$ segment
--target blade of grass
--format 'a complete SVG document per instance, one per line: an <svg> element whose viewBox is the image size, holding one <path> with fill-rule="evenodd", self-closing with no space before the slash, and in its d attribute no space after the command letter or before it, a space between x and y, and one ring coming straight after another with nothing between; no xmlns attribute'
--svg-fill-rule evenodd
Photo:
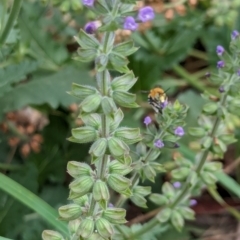
<svg viewBox="0 0 240 240"><path fill-rule="evenodd" d="M0 174L0 189L1 189L9 194L16 199L36 212L44 219L55 228L63 234L68 234L68 231L67 226L65 223L58 220L58 214L56 210L54 209L48 204L40 198L27 189L10 178L1 173Z"/></svg>
<svg viewBox="0 0 240 240"><path fill-rule="evenodd" d="M214 188L210 188L209 186L208 191L215 200L222 206L230 213L238 220L240 220L240 213L234 208L228 205L224 200Z"/></svg>
<svg viewBox="0 0 240 240"><path fill-rule="evenodd" d="M2 237L0 236L0 240L13 240L8 238Z"/></svg>
<svg viewBox="0 0 240 240"><path fill-rule="evenodd" d="M217 178L220 184L228 190L237 196L240 197L240 186L235 180L224 173L215 173L215 175Z"/></svg>

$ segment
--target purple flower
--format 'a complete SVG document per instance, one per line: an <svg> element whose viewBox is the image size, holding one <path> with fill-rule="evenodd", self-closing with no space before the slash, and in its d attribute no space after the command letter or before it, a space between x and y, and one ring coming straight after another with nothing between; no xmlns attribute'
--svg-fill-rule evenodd
<svg viewBox="0 0 240 240"><path fill-rule="evenodd" d="M240 69L238 70L237 71L237 75L240 76Z"/></svg>
<svg viewBox="0 0 240 240"><path fill-rule="evenodd" d="M220 86L219 89L220 94L221 93L225 92L224 86Z"/></svg>
<svg viewBox="0 0 240 240"><path fill-rule="evenodd" d="M88 22L84 27L85 32L89 34L93 34L101 24L99 21L91 21L93 22Z"/></svg>
<svg viewBox="0 0 240 240"><path fill-rule="evenodd" d="M142 22L146 22L150 20L153 20L155 16L154 11L152 7L146 6L148 7L144 7L139 10L138 15L138 20L139 18Z"/></svg>
<svg viewBox="0 0 240 240"><path fill-rule="evenodd" d="M222 46L218 45L216 49L216 52L218 56L222 56L222 54L223 54L225 50Z"/></svg>
<svg viewBox="0 0 240 240"><path fill-rule="evenodd" d="M160 105L163 110L168 104L168 101L166 100L162 103L160 104L162 105Z"/></svg>
<svg viewBox="0 0 240 240"><path fill-rule="evenodd" d="M174 134L177 136L181 137L185 134L184 129L180 126L179 126L174 130Z"/></svg>
<svg viewBox="0 0 240 240"><path fill-rule="evenodd" d="M223 68L225 66L225 62L223 61L218 61L217 64L217 68Z"/></svg>
<svg viewBox="0 0 240 240"><path fill-rule="evenodd" d="M177 181L178 182L174 182L173 184L173 187L177 189L181 187L181 183Z"/></svg>
<svg viewBox="0 0 240 240"><path fill-rule="evenodd" d="M130 16L128 16L127 18L126 16L123 27L124 29L133 31L137 30L138 26L138 24L136 23L134 18Z"/></svg>
<svg viewBox="0 0 240 240"><path fill-rule="evenodd" d="M156 140L158 141L155 141L154 146L158 148L163 148L164 147L164 143L160 140Z"/></svg>
<svg viewBox="0 0 240 240"><path fill-rule="evenodd" d="M92 7L94 4L94 0L82 0L82 4L85 6L87 6Z"/></svg>
<svg viewBox="0 0 240 240"><path fill-rule="evenodd" d="M193 199L190 199L190 204L189 202L190 206L195 206L197 204L197 200Z"/></svg>
<svg viewBox="0 0 240 240"><path fill-rule="evenodd" d="M236 30L234 30L231 35L231 39L234 40L239 36L239 32Z"/></svg>
<svg viewBox="0 0 240 240"><path fill-rule="evenodd" d="M109 203L108 206L109 208L113 208L115 206L111 203Z"/></svg>
<svg viewBox="0 0 240 240"><path fill-rule="evenodd" d="M151 117L147 116L146 118L145 116L144 123L147 127L152 121Z"/></svg>

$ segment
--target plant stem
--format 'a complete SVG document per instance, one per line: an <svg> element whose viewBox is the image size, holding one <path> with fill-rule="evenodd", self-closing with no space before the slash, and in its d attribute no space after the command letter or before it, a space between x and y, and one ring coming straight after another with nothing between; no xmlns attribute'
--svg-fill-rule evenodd
<svg viewBox="0 0 240 240"><path fill-rule="evenodd" d="M14 0L9 17L7 22L5 26L1 36L0 37L0 46L2 46L5 42L14 24L15 20L16 20L20 10L22 2L22 0Z"/></svg>
<svg viewBox="0 0 240 240"><path fill-rule="evenodd" d="M199 174L205 162L209 152L209 149L206 149L203 153L202 157L198 164L196 168L196 173ZM221 121L221 117L218 116L215 120L212 131L210 134L210 136L212 139L215 135ZM227 98L227 94L224 94L221 99L220 103L223 107L224 106Z"/></svg>

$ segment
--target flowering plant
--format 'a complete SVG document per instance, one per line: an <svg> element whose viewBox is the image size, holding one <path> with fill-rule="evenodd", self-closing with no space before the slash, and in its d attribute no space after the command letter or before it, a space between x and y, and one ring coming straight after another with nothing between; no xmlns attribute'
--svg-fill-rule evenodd
<svg viewBox="0 0 240 240"><path fill-rule="evenodd" d="M100 0L83 0L83 4L90 9L98 16L98 21L88 22L75 38L80 46L76 60L86 62L94 60L95 64L97 87L73 84L70 94L81 100L79 118L83 120L84 126L72 129L72 135L68 140L77 143L92 143L89 152L91 156L91 166L85 163L74 161L70 161L67 166L68 173L75 179L69 185L70 190L69 199L73 202L59 208L60 219L69 222L69 236L63 236L57 232L49 230L45 230L42 235L44 240L113 239L146 239L146 234L154 227L159 225L163 228L172 225L180 231L184 225L184 220L194 220L194 212L191 208L197 201L191 198L200 194L203 188L214 188L216 181L215 172L221 170L221 163L216 161L212 162L206 161L209 154L220 156L226 151L226 145L235 141L234 137L223 130L219 131L219 124L230 114L235 113L239 106L238 92L234 92L239 76L237 66L239 66L236 53L240 42L237 31L233 33L231 45L234 57L229 56L222 46L217 46L217 54L221 59L217 64L219 72L210 76L211 81L218 86L221 93L221 99L211 97L207 92L203 96L210 101L203 108L203 114L210 120L210 126L204 125L189 129L189 134L195 137L201 138L202 150L194 162L179 155L176 159L174 166L171 170L171 182L165 182L162 187L162 194L151 193L151 187L139 185L146 179L154 182L157 173L166 171L163 164L158 163L162 148L167 148L171 149L179 147L178 140L186 134L184 128L188 107L179 103L178 101L161 103L161 112L156 115L156 123L148 116L143 120L147 130L141 134L140 129L119 126L125 115L119 107L134 108L138 107L135 95L128 92L137 80L134 75L128 68L128 61L126 57L137 51L132 40L115 45L115 31L119 28L136 31L139 23L154 19L154 13L151 7L143 7L137 13L133 11L135 0L114 0L110 1ZM126 210L122 207L125 201L129 199L140 207L146 208L148 194L150 200L161 208L153 219L139 228L128 228L124 225L126 221ZM110 71L115 71L123 74L112 79ZM113 202L112 192L119 193L118 201ZM95 35L96 31L103 32L103 37L99 40ZM129 147L133 144L137 144L135 150Z"/></svg>

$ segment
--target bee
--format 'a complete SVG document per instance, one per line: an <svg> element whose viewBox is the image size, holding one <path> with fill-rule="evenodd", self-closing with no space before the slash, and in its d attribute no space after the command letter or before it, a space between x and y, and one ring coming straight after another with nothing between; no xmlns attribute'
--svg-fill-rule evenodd
<svg viewBox="0 0 240 240"><path fill-rule="evenodd" d="M166 93L168 90L168 88L165 92L161 87L156 87L152 89L151 89L148 95L148 101L151 106L152 106L156 113L162 113L162 109L166 106L168 101L168 97L167 97Z"/></svg>

